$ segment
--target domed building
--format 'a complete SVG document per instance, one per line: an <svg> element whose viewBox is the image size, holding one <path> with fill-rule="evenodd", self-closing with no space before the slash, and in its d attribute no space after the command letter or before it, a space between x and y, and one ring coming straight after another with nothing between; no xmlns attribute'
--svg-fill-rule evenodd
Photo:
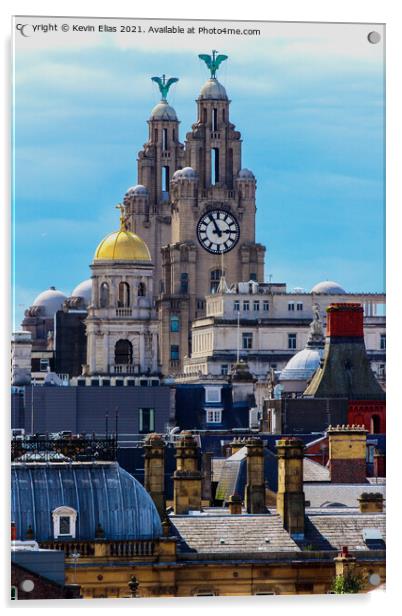
<svg viewBox="0 0 402 616"><path fill-rule="evenodd" d="M311 289L311 294L320 294L341 295L346 293L342 286L337 283L338 282L330 281L326 280L318 283Z"/></svg>
<svg viewBox="0 0 402 616"><path fill-rule="evenodd" d="M116 462L61 462L56 460L55 462L13 462L11 472L11 519L15 522L18 541L26 539L27 531L31 529L32 538L38 542L74 540L82 542L94 541L102 536L109 541L142 539L155 539L162 535L161 522L156 508L151 498L142 485Z"/></svg>
<svg viewBox="0 0 402 616"><path fill-rule="evenodd" d="M101 241L96 249L91 267L92 273L92 295L87 318L85 322L87 338L87 364L84 371L88 375L124 375L157 373L158 341L158 326L153 303L153 274L154 270L149 249L144 241L139 236L128 229L124 216L122 214L119 230L109 234Z"/></svg>

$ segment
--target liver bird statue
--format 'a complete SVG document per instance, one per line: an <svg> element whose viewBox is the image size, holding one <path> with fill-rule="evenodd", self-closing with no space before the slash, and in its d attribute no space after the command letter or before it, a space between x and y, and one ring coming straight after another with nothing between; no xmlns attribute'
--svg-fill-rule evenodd
<svg viewBox="0 0 402 616"><path fill-rule="evenodd" d="M228 59L228 56L223 54L217 55L218 51L216 50L212 50L212 55L206 54L199 54L199 58L204 61L211 72L211 78L216 79L216 72L221 64L224 60Z"/></svg>
<svg viewBox="0 0 402 616"><path fill-rule="evenodd" d="M157 83L162 96L162 100L165 101L169 90L173 83L177 82L180 80L177 78L172 77L167 80L166 79L166 75L164 74L163 73L162 78L157 76L151 77L151 80Z"/></svg>

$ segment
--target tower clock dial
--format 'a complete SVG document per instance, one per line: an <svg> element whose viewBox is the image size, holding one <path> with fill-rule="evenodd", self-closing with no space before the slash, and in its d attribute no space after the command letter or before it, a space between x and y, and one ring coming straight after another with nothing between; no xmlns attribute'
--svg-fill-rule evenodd
<svg viewBox="0 0 402 616"><path fill-rule="evenodd" d="M228 252L233 249L239 240L240 234L240 229L239 224L235 217L225 210L219 209L214 209L204 214L200 219L197 225L197 236L200 243L204 249L213 254L222 254Z"/></svg>

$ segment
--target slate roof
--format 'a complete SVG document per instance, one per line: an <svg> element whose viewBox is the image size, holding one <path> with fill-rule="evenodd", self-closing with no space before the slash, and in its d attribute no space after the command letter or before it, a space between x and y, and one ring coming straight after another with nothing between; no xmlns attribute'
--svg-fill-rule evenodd
<svg viewBox="0 0 402 616"><path fill-rule="evenodd" d="M321 464L314 461L305 457L303 464L303 482L326 481L330 481L330 473L329 469Z"/></svg>
<svg viewBox="0 0 402 616"><path fill-rule="evenodd" d="M378 529L385 542L385 514L363 514L356 511L351 513L313 514L306 515L305 541L296 543L284 529L279 515L275 513L263 515L222 515L221 514L170 516L174 534L179 538L178 549L182 553L205 554L252 554L262 556L277 552L303 552L308 545L308 550L321 551L338 551L345 545L352 551L366 551L372 548L364 543L363 530L370 528Z"/></svg>
<svg viewBox="0 0 402 616"><path fill-rule="evenodd" d="M372 514L351 513L331 515L311 514L307 517L306 532L306 539L310 541L313 545L314 549L320 550L333 549L340 550L342 546L346 546L351 550L365 550L369 549L363 538L363 530L369 528L375 528L379 530L384 541L386 540L386 533L385 514L371 513Z"/></svg>
<svg viewBox="0 0 402 616"><path fill-rule="evenodd" d="M249 553L253 552L262 553L284 551L300 551L300 549L283 527L280 515L220 515L190 516L170 516L176 536L180 538L179 550L183 552L210 553Z"/></svg>

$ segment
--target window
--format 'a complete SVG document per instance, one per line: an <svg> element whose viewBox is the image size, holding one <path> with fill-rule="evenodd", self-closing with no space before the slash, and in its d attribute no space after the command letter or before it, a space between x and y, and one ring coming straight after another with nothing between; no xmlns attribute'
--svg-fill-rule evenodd
<svg viewBox="0 0 402 616"><path fill-rule="evenodd" d="M229 369L228 364L222 364L221 367L221 375L226 376L224 375L228 375Z"/></svg>
<svg viewBox="0 0 402 616"><path fill-rule="evenodd" d="M303 311L303 303L297 303L296 306L297 311Z"/></svg>
<svg viewBox="0 0 402 616"><path fill-rule="evenodd" d="M243 301L243 311L249 311L250 308L250 304L248 300L244 300L246 301Z"/></svg>
<svg viewBox="0 0 402 616"><path fill-rule="evenodd" d="M102 282L100 286L100 307L103 308L108 307L109 303L109 286L106 282Z"/></svg>
<svg viewBox="0 0 402 616"><path fill-rule="evenodd" d="M380 349L382 350L386 350L386 334L380 334Z"/></svg>
<svg viewBox="0 0 402 616"><path fill-rule="evenodd" d="M99 379L91 379L91 386L95 387L99 386Z"/></svg>
<svg viewBox="0 0 402 616"><path fill-rule="evenodd" d="M184 273L186 272L180 274L180 292L183 293L188 293L188 273Z"/></svg>
<svg viewBox="0 0 402 616"><path fill-rule="evenodd" d="M128 379L126 385L127 383L127 386L131 387L135 386L135 380L133 379Z"/></svg>
<svg viewBox="0 0 402 616"><path fill-rule="evenodd" d="M11 600L17 600L18 598L18 590L16 586L11 586Z"/></svg>
<svg viewBox="0 0 402 616"><path fill-rule="evenodd" d="M253 306L254 311L258 312L260 308L260 302L258 301L254 301Z"/></svg>
<svg viewBox="0 0 402 616"><path fill-rule="evenodd" d="M293 311L295 310L295 306L294 302L288 302L288 311Z"/></svg>
<svg viewBox="0 0 402 616"><path fill-rule="evenodd" d="M222 270L220 269L216 269L211 271L210 278L210 293L212 294L217 292L222 274Z"/></svg>
<svg viewBox="0 0 402 616"><path fill-rule="evenodd" d="M132 345L130 341L126 339L121 339L117 341L115 347L115 351L114 356L115 364L120 365L131 365L132 363L133 352Z"/></svg>
<svg viewBox="0 0 402 616"><path fill-rule="evenodd" d="M214 185L218 183L219 181L219 148L212 148L211 151L211 184Z"/></svg>
<svg viewBox="0 0 402 616"><path fill-rule="evenodd" d="M199 310L203 310L205 307L205 301L203 300L198 299L197 302L197 309Z"/></svg>
<svg viewBox="0 0 402 616"><path fill-rule="evenodd" d="M170 350L170 359L173 360L179 360L179 346L177 345L171 345Z"/></svg>
<svg viewBox="0 0 402 616"><path fill-rule="evenodd" d="M217 121L218 111L215 107L213 110L212 121L212 129L213 131L217 131Z"/></svg>
<svg viewBox="0 0 402 616"><path fill-rule="evenodd" d="M242 348L247 350L252 348L252 333L243 333L242 336Z"/></svg>
<svg viewBox="0 0 402 616"><path fill-rule="evenodd" d="M108 386L110 386L110 380L108 379L103 379L102 381L102 385L103 387Z"/></svg>
<svg viewBox="0 0 402 616"><path fill-rule="evenodd" d="M221 387L204 386L205 392L205 401L208 403L217 403L221 402Z"/></svg>
<svg viewBox="0 0 402 616"><path fill-rule="evenodd" d="M70 507L62 506L57 508L52 512L53 524L53 530L54 538L64 537L75 538L76 536L76 529L77 511Z"/></svg>
<svg viewBox="0 0 402 616"><path fill-rule="evenodd" d="M172 315L170 318L170 331L173 332L179 332L180 330L180 321L179 316L175 315Z"/></svg>
<svg viewBox="0 0 402 616"><path fill-rule="evenodd" d="M146 293L146 286L144 282L140 282L138 285L138 296L141 297L145 297Z"/></svg>
<svg viewBox="0 0 402 616"><path fill-rule="evenodd" d="M288 334L288 349L295 350L296 348L296 334L291 333L293 334Z"/></svg>
<svg viewBox="0 0 402 616"><path fill-rule="evenodd" d="M169 167L167 166L163 166L162 169L162 191L164 192L168 192L169 190Z"/></svg>
<svg viewBox="0 0 402 616"><path fill-rule="evenodd" d="M129 307L130 305L130 288L127 282L121 282L119 283L118 294L118 307Z"/></svg>
<svg viewBox="0 0 402 616"><path fill-rule="evenodd" d="M43 372L47 372L47 371L49 367L49 359L47 358L41 358L40 361L40 371Z"/></svg>
<svg viewBox="0 0 402 616"><path fill-rule="evenodd" d="M256 281L257 281L257 274L255 272L251 272L250 275L250 276L249 280Z"/></svg>
<svg viewBox="0 0 402 616"><path fill-rule="evenodd" d="M207 409L207 420L206 418L207 423L221 423L222 421L222 409Z"/></svg>
<svg viewBox="0 0 402 616"><path fill-rule="evenodd" d="M269 303L268 301L264 301L263 304L263 310L264 312L268 312L269 310Z"/></svg>
<svg viewBox="0 0 402 616"><path fill-rule="evenodd" d="M124 379L116 379L115 382L115 386L124 386Z"/></svg>
<svg viewBox="0 0 402 616"><path fill-rule="evenodd" d="M234 303L234 311L238 312L239 310L240 312L240 304L239 300L235 300Z"/></svg>
<svg viewBox="0 0 402 616"><path fill-rule="evenodd" d="M163 128L162 131L162 148L163 150L167 150L168 148L168 132L167 128Z"/></svg>
<svg viewBox="0 0 402 616"><path fill-rule="evenodd" d="M154 412L154 408L139 408L139 432L142 434L147 434L155 430Z"/></svg>

